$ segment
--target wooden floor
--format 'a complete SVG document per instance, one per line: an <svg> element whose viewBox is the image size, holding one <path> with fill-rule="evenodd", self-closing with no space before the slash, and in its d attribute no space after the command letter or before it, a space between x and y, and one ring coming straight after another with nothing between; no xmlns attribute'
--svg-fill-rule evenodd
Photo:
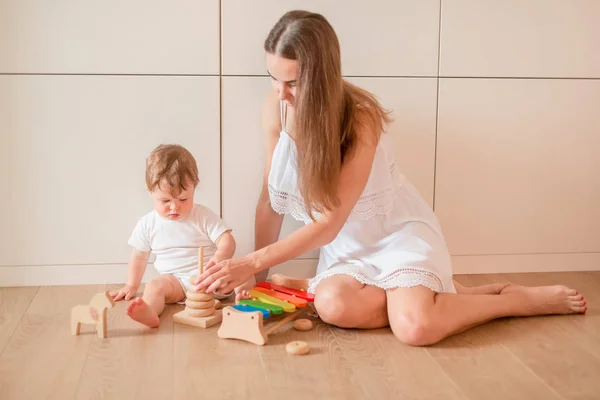
<svg viewBox="0 0 600 400"><path fill-rule="evenodd" d="M175 306L166 309L160 329L150 330L128 319L125 314L126 302L120 302L109 314L109 339L99 341L87 325L83 327L81 337L70 336L69 315L71 306L87 303L92 295L106 286L0 288L0 399L262 399L503 399L600 399L600 272L573 273L456 276L466 286L506 280L531 285L564 283L577 289L586 296L589 308L586 316L581 315L498 320L448 339L437 345L426 348L414 348L399 343L388 329L369 331L341 330L321 323L311 332L298 332L286 326L269 337L269 343L263 347L243 342L217 339L215 327L205 330L172 323L172 314L183 307ZM305 356L288 356L283 347L290 340L305 340L312 346L312 352Z"/></svg>

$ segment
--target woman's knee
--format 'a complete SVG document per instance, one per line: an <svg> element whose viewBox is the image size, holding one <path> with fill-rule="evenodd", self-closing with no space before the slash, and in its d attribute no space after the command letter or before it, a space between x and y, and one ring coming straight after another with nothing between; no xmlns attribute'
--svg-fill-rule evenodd
<svg viewBox="0 0 600 400"><path fill-rule="evenodd" d="M435 328L430 319L427 315L415 315L411 313L401 314L389 315L390 326L395 336L402 342L411 346L425 346L433 344L438 340L435 333Z"/></svg>
<svg viewBox="0 0 600 400"><path fill-rule="evenodd" d="M345 298L347 292L339 285L324 285L320 284L315 294L314 305L321 320L329 324L339 326L343 326L348 314L349 307Z"/></svg>
<svg viewBox="0 0 600 400"><path fill-rule="evenodd" d="M338 275L324 279L317 288L314 304L320 318L325 322L343 328L370 328L387 326L386 294L384 290L373 286L364 285L354 278L347 275Z"/></svg>
<svg viewBox="0 0 600 400"><path fill-rule="evenodd" d="M399 340L408 345L415 346L425 346L433 344L440 340L433 315L433 294L428 289L420 288L413 290L404 290L396 296L388 297L388 315L391 329L394 334Z"/></svg>

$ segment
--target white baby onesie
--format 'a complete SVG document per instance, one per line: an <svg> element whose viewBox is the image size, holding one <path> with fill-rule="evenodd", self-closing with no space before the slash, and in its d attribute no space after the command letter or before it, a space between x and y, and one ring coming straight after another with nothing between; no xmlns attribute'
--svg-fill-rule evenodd
<svg viewBox="0 0 600 400"><path fill-rule="evenodd" d="M189 277L198 273L198 249L204 246L204 257L203 264L205 265L215 253L217 248L215 242L224 233L231 230L224 221L208 208L199 204L194 204L192 211L184 220L170 220L163 218L154 210L143 216L138 222L127 243L141 251L150 251L155 255L154 268L161 274L171 274L179 279L185 291L190 288Z"/></svg>

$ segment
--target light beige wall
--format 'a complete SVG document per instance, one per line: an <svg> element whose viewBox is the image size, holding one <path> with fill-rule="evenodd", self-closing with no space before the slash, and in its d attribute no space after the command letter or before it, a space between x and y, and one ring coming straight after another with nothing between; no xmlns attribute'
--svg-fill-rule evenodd
<svg viewBox="0 0 600 400"><path fill-rule="evenodd" d="M112 282L123 280L128 253L127 239L137 219L151 208L143 183L144 158L159 142L178 142L188 146L199 160L201 180L197 199L216 210L234 227L240 255L253 249L254 208L262 174L263 150L260 116L261 102L270 88L263 61L262 43L270 27L287 9L302 8L324 13L340 36L344 74L352 81L374 92L396 116L391 130L400 166L440 216L458 272L489 272L600 269L600 116L600 54L598 50L600 3L593 1L513 1L449 0L440 0L386 1L332 1L225 0L181 1L176 3L129 0L113 3L27 0L0 1L0 188L0 285ZM311 252L283 267L287 273L310 274L317 252ZM300 225L286 218L282 235L287 235Z"/></svg>

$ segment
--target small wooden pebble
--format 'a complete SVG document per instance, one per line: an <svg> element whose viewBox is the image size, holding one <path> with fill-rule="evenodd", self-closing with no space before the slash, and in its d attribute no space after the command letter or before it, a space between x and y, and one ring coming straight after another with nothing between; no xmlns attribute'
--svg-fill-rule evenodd
<svg viewBox="0 0 600 400"><path fill-rule="evenodd" d="M312 329L313 327L313 323L311 320L307 319L299 319L294 322L293 326L296 330L303 331L307 331Z"/></svg>
<svg viewBox="0 0 600 400"><path fill-rule="evenodd" d="M308 353L309 351L309 347L307 343L303 341L291 341L293 342L289 342L286 346L286 351L288 354L297 355L303 355Z"/></svg>

